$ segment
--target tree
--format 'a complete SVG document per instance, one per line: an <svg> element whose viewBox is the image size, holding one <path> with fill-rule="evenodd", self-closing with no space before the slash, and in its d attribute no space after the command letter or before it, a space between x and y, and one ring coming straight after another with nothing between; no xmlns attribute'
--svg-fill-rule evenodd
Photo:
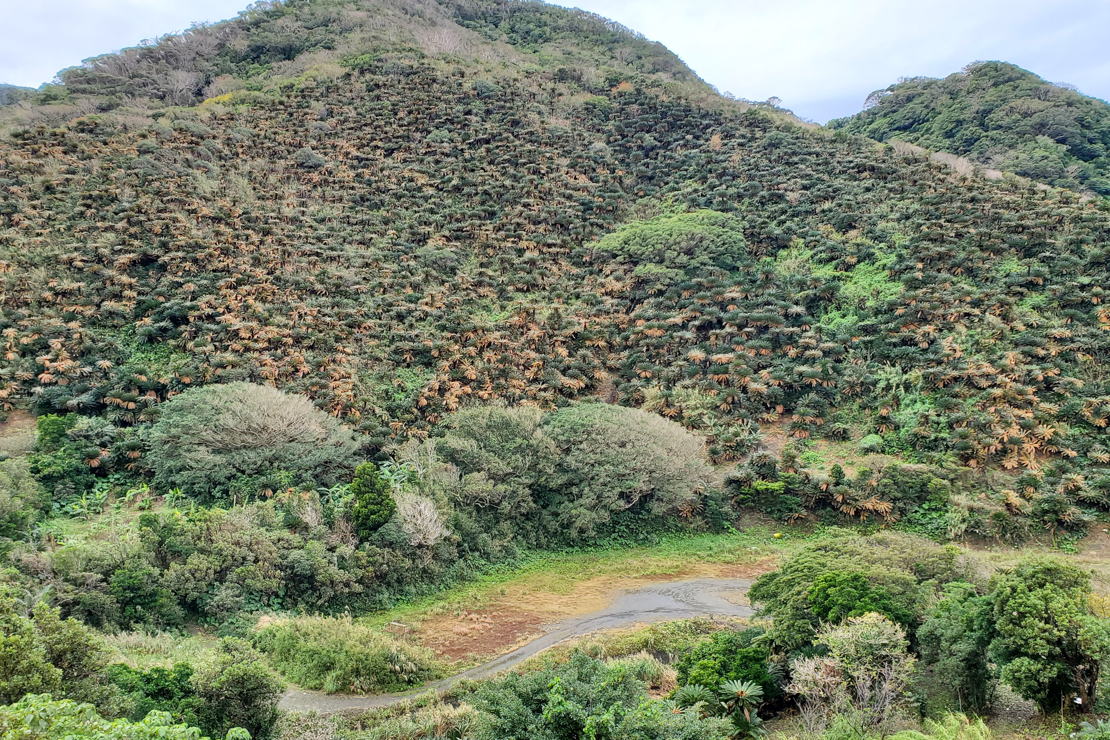
<svg viewBox="0 0 1110 740"><path fill-rule="evenodd" d="M226 638L220 642L213 659L199 667L193 677L193 685L197 695L204 701L198 711L201 729L213 736L222 736L235 727L245 728L255 740L267 740L278 718L277 704L284 690L283 684L266 667L261 655L242 639Z"/></svg>
<svg viewBox="0 0 1110 740"><path fill-rule="evenodd" d="M768 668L770 648L759 640L765 633L762 628L751 628L744 630L723 630L715 633L707 640L702 641L683 653L675 664L679 686L700 685L715 692L725 683L730 681L753 682L759 685L768 699L774 698L780 691Z"/></svg>
<svg viewBox="0 0 1110 740"><path fill-rule="evenodd" d="M9 704L17 701L25 695L46 692L56 692L61 686L62 671L48 661L45 648L35 634L33 622L16 614L11 603L4 603L0 608L0 703Z"/></svg>
<svg viewBox="0 0 1110 740"><path fill-rule="evenodd" d="M203 500L227 501L236 492L252 495L293 483L328 487L340 483L352 470L359 442L339 421L317 409L307 397L288 394L267 386L238 382L190 389L165 403L150 435L149 461L155 472L154 485L161 490L179 488L185 493ZM283 473L293 480L283 480Z"/></svg>
<svg viewBox="0 0 1110 740"><path fill-rule="evenodd" d="M542 426L544 415L539 409L527 407L509 408L498 406L487 406L462 409L445 420L446 433L435 449L446 461L456 466L461 474L464 485L461 495L461 503L492 511L499 519L521 519L534 512L536 506L535 495L552 473L557 455L555 445Z"/></svg>
<svg viewBox="0 0 1110 740"><path fill-rule="evenodd" d="M832 571L821 575L814 581L808 597L813 613L820 621L838 624L851 617L857 617L870 612L879 613L904 626L911 625L915 617L911 604L907 604L905 599L895 599L886 587L879 585L872 585L861 572Z"/></svg>
<svg viewBox="0 0 1110 740"><path fill-rule="evenodd" d="M1089 575L1076 566L1056 558L1041 556L1023 558L1018 565L996 577L991 591L995 636L989 649L1002 668L1002 679L1024 698L1035 701L1044 712L1060 710L1071 696L1078 697L1080 711L1092 712L1103 661L1110 657L1110 623L1088 613L1087 601L1091 591Z"/></svg>
<svg viewBox="0 0 1110 740"><path fill-rule="evenodd" d="M703 441L675 422L642 410L597 403L585 403L559 410L545 419L544 429L559 450L558 466L549 485L555 492L554 508L562 525L568 534L590 533L631 507L639 507L658 515L676 512L682 504L696 503L712 479L712 471L706 461Z"/></svg>
<svg viewBox="0 0 1110 740"><path fill-rule="evenodd" d="M954 582L946 586L940 599L930 610L917 632L920 654L924 663L932 667L939 680L955 694L955 699L960 708L978 712L986 710L993 695L996 679L991 669L988 649L992 634L991 614L992 604L988 597L978 595L974 586L964 582Z"/></svg>
<svg viewBox="0 0 1110 740"><path fill-rule="evenodd" d="M804 698L808 702L852 725L859 736L868 736L874 733L885 734L898 714L905 699L909 680L913 672L915 659L907 653L907 642L904 630L880 614L870 613L847 620L843 625L829 625L818 633L816 643L827 649L827 657L799 659L792 666L793 681L787 690Z"/></svg>
<svg viewBox="0 0 1110 740"><path fill-rule="evenodd" d="M365 462L357 467L351 489L355 502L352 512L353 523L360 538L365 540L384 525L394 515L397 505L392 494L390 482L381 476L375 463Z"/></svg>
<svg viewBox="0 0 1110 740"><path fill-rule="evenodd" d="M100 713L106 716L117 716L123 712L126 703L118 690L110 681L105 671L111 656L102 640L89 628L72 618L61 619L59 610L41 602L34 607L31 619L38 643L42 646L45 659L60 671L60 697L94 705Z"/></svg>
<svg viewBox="0 0 1110 740"><path fill-rule="evenodd" d="M121 625L131 628L142 625L159 626L173 625L180 622L182 617L180 610L170 591L161 585L161 580L157 571L140 559L135 559L125 563L111 574L110 593L119 605Z"/></svg>

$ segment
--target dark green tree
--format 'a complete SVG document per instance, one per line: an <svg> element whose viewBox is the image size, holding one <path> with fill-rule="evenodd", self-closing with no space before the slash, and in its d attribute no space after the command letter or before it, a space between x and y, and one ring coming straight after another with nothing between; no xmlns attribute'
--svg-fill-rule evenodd
<svg viewBox="0 0 1110 740"><path fill-rule="evenodd" d="M358 465L350 488L355 500L353 511L354 525L360 538L366 539L383 526L393 515L396 510L396 503L392 495L390 483L380 474L377 466L372 461Z"/></svg>
<svg viewBox="0 0 1110 740"><path fill-rule="evenodd" d="M1086 603L1091 592L1089 575L1076 566L1056 558L1031 555L995 579L991 595L995 636L990 648L995 659L1002 667L1001 678L1023 697L1037 702L1043 711L1058 711L1073 697L1078 698L1080 711L1091 711L1097 691L1102 663L1110 657L1110 623L1090 614Z"/></svg>
<svg viewBox="0 0 1110 740"><path fill-rule="evenodd" d="M246 729L254 740L265 740L270 737L278 717L277 705L285 687L265 665L263 657L246 642L240 639L226 638L218 646L215 657L208 663L199 667L193 677L193 686L197 695L204 701L198 710L201 729L211 737L223 737L229 729L237 727Z"/></svg>

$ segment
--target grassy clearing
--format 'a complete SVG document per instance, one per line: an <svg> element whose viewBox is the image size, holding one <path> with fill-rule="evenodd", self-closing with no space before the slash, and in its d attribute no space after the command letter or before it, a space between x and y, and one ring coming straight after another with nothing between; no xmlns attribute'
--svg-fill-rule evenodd
<svg viewBox="0 0 1110 740"><path fill-rule="evenodd" d="M614 591L641 580L667 580L727 573L730 568L752 567L793 550L812 534L799 529L777 532L764 525L755 525L736 532L669 538L654 546L619 547L573 552L538 554L513 567L493 572L473 582L456 587L437 595L368 617L365 622L373 626L383 626L391 621L417 623L430 618L497 606L565 614L584 613L604 606ZM576 597L574 603L565 603L571 594Z"/></svg>
<svg viewBox="0 0 1110 740"><path fill-rule="evenodd" d="M205 661L215 648L218 641L214 636L202 633L179 635L164 633L151 634L138 632L122 632L103 635L103 639L112 653L111 662L122 662L135 669L148 670L154 667L171 667L180 661L196 665Z"/></svg>

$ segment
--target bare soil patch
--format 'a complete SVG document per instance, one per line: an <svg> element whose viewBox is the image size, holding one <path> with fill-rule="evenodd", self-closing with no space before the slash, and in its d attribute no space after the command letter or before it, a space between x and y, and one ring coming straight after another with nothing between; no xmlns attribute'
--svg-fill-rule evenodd
<svg viewBox="0 0 1110 740"><path fill-rule="evenodd" d="M8 413L7 419L0 423L0 453L13 456L30 453L36 441L36 418L25 410L14 410Z"/></svg>
<svg viewBox="0 0 1110 740"><path fill-rule="evenodd" d="M415 627L415 638L444 659L471 664L502 654L534 639L545 632L543 626L568 618L592 613L608 607L620 593L651 583L661 583L694 578L752 579L775 568L775 558L766 558L755 563L745 564L708 563L677 569L672 573L634 577L605 575L569 584L558 584L543 590L510 587L504 594L494 596L485 607L461 610L454 614L430 616ZM746 596L738 594L734 603L746 605Z"/></svg>

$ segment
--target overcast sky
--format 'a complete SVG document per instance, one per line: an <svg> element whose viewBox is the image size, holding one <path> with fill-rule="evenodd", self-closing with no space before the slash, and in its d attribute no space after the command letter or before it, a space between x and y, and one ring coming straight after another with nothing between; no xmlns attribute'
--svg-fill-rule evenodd
<svg viewBox="0 0 1110 740"><path fill-rule="evenodd" d="M1110 54L1105 33L1110 26L1110 0L781 0L581 0L559 4L575 5L616 20L671 48L707 81L737 96L760 101L775 95L800 116L822 122L859 111L867 94L906 76L946 76L972 61L996 59L1013 62L1051 81L1072 83L1086 94L1110 100ZM215 21L234 16L249 0L0 0L4 30L0 35L0 82L33 86L49 81L57 71L86 58L186 27L195 21Z"/></svg>

